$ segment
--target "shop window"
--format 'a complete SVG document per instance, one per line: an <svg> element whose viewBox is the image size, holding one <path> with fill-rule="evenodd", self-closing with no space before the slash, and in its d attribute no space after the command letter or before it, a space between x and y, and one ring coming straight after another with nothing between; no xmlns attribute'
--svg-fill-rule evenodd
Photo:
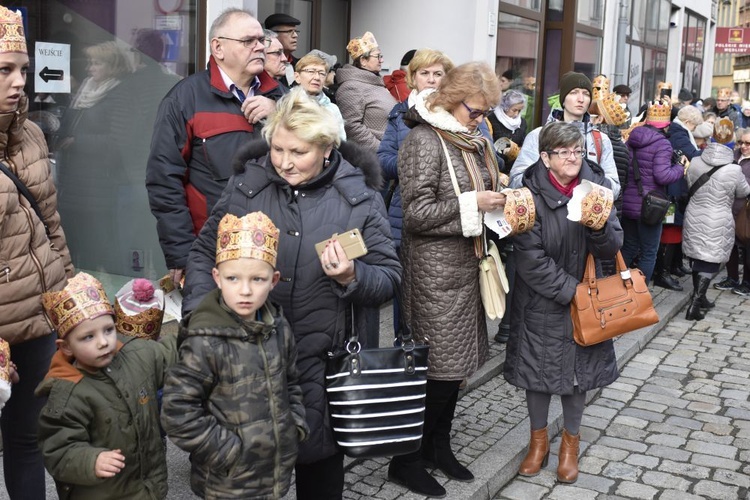
<svg viewBox="0 0 750 500"><path fill-rule="evenodd" d="M501 3L510 5L514 5L523 8L539 12L541 9L542 0L501 0Z"/></svg>
<svg viewBox="0 0 750 500"><path fill-rule="evenodd" d="M601 0L578 0L578 6L577 17L578 23L584 24L584 25L599 29L603 28L605 2Z"/></svg>
<svg viewBox="0 0 750 500"><path fill-rule="evenodd" d="M599 37L580 32L576 32L576 38L574 67L574 71L586 74L592 78L599 73L602 39Z"/></svg>
<svg viewBox="0 0 750 500"><path fill-rule="evenodd" d="M498 26L496 71L499 77L504 74L512 77L508 88L519 90L526 95L527 104L524 110L524 116L530 128L534 123L534 112L537 105L536 96L539 95L536 88L537 60L539 33L539 22L500 12Z"/></svg>
<svg viewBox="0 0 750 500"><path fill-rule="evenodd" d="M150 0L109 0L98 2L83 0L32 0L17 2L28 19L27 36L31 66L26 90L30 99L29 118L41 126L49 145L58 192L58 205L75 269L88 271L100 278L110 293L132 277L160 278L167 272L157 236L155 219L150 212L145 185L145 173L155 115L162 98L181 78L196 71L197 57L197 0L175 0L167 3ZM54 55L60 47L64 55L56 59L44 58L41 47L51 47ZM54 72L59 63L68 71Z"/></svg>

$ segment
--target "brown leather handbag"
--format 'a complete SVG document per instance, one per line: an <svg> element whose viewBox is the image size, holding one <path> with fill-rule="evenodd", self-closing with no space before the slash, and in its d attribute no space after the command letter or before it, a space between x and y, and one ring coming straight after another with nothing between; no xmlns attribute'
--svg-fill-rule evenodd
<svg viewBox="0 0 750 500"><path fill-rule="evenodd" d="M618 274L601 279L596 278L594 257L589 253L582 282L577 286L576 293L571 304L571 313L575 342L582 346L590 346L634 330L657 323L659 318L653 306L652 298L647 287L645 277L639 269L628 269L619 251L615 259Z"/></svg>

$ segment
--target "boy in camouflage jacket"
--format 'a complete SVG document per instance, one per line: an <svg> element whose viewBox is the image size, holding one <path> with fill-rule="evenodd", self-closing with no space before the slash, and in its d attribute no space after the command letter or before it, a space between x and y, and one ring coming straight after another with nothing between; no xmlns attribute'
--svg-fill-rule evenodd
<svg viewBox="0 0 750 500"><path fill-rule="evenodd" d="M183 319L180 330L180 361L168 374L164 389L162 423L171 441L191 454L191 488L195 494L208 499L231 498L278 499L288 491L300 441L306 438L308 433L296 365L297 354L292 333L279 308L267 301L268 294L281 276L275 269L279 231L264 213L255 212L240 218L228 214L221 220L218 231L216 263L212 273L219 289L209 293L195 310Z"/></svg>

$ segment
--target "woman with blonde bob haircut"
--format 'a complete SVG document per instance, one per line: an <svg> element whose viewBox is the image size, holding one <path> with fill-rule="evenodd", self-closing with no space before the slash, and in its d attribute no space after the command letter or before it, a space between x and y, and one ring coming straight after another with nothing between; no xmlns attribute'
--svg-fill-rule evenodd
<svg viewBox="0 0 750 500"><path fill-rule="evenodd" d="M339 126L339 136L341 141L346 140L346 135L343 117L337 105L333 103L324 91L326 77L330 68L324 59L317 55L308 53L297 61L294 76L295 82L299 85L311 96L317 100L318 104L328 111L336 120Z"/></svg>
<svg viewBox="0 0 750 500"><path fill-rule="evenodd" d="M400 281L401 269L396 256L382 198L378 192L381 180L380 169L375 157L348 143L340 143L336 120L301 88L295 88L279 101L263 130L263 140L252 142L238 152L235 174L230 180L193 246L188 259L184 304L185 310L192 310L205 294L215 287L211 272L214 265L218 223L227 212L239 217L259 210L268 215L280 231L276 266L282 277L270 294L270 300L281 306L294 334L297 350L297 363L310 437L300 444L296 468L297 499L322 499L341 498L344 484L343 454L336 446L331 427L325 391L325 362L328 352L339 350L350 336L353 321L363 347L378 346L378 321L369 320L381 304L390 299ZM347 258L340 244L331 235L357 228L369 252L355 261ZM322 241L328 242L321 255L316 252L315 244Z"/></svg>
<svg viewBox="0 0 750 500"><path fill-rule="evenodd" d="M419 341L430 341L422 449L412 454L394 457L389 466L388 478L426 497L446 496L446 489L426 471L424 460L431 462L449 478L461 481L472 481L474 477L471 471L457 460L451 448L451 430L461 382L477 371L488 358L489 347L485 313L480 299L478 267L484 245L483 214L505 205L505 196L498 191L503 187L494 148L477 127L500 99L500 84L493 70L486 63L472 62L454 68L444 76L437 90L427 89L416 95L414 105L404 116L405 122L414 126L402 144L399 152L398 171L403 203L403 224L401 257L404 268L404 302L401 310ZM455 194L449 163L453 167L460 194Z"/></svg>

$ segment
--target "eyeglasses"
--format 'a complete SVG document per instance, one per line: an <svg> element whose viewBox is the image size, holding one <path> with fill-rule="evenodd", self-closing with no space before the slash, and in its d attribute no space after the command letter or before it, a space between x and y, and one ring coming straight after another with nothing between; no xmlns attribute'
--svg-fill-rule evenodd
<svg viewBox="0 0 750 500"><path fill-rule="evenodd" d="M474 109L470 107L464 102L462 100L462 104L469 113L469 118L472 120L482 117L483 118L487 116L494 111L492 108L485 110Z"/></svg>
<svg viewBox="0 0 750 500"><path fill-rule="evenodd" d="M578 149L573 151L566 149L561 150L555 150L547 151L547 155L558 155L559 158L563 160L573 159L575 160L583 158L586 154L584 150Z"/></svg>
<svg viewBox="0 0 750 500"><path fill-rule="evenodd" d="M281 50L271 51L267 51L264 53L268 56L271 55L275 56L280 57L283 52L283 49L279 49Z"/></svg>
<svg viewBox="0 0 750 500"><path fill-rule="evenodd" d="M229 40L241 43L245 48L253 47L258 43L262 43L265 47L267 40L266 36L255 37L249 37L245 39L237 39L229 37L218 36L217 39L222 39Z"/></svg>
<svg viewBox="0 0 750 500"><path fill-rule="evenodd" d="M382 61L384 59L384 55L381 53L379 54L372 54L368 57L374 58L378 58L377 59Z"/></svg>
<svg viewBox="0 0 750 500"><path fill-rule="evenodd" d="M740 146L750 146L750 141L744 141L738 140L740 141L736 141L736 144Z"/></svg>
<svg viewBox="0 0 750 500"><path fill-rule="evenodd" d="M290 29L286 30L272 30L278 34L294 34L298 35L302 32L298 29Z"/></svg>
<svg viewBox="0 0 750 500"><path fill-rule="evenodd" d="M322 79L324 79L327 75L328 74L324 71L316 70L309 68L300 70L301 73L305 73L311 77L317 76L316 75Z"/></svg>

